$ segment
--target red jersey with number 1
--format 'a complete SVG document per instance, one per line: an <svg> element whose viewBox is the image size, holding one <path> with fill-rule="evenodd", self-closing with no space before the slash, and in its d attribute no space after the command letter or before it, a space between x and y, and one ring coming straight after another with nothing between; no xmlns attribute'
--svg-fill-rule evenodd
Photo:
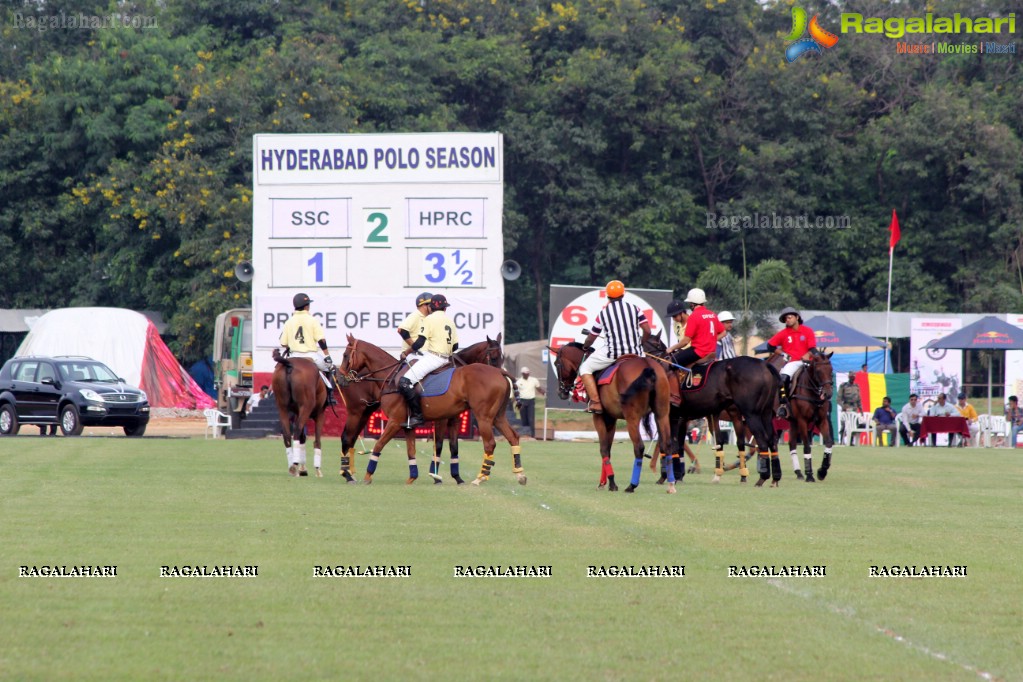
<svg viewBox="0 0 1023 682"><path fill-rule="evenodd" d="M790 360L799 360L811 349L816 347L816 339L814 331L806 325L800 325L793 329L785 327L768 341L771 346L779 347L789 356Z"/></svg>
<svg viewBox="0 0 1023 682"><path fill-rule="evenodd" d="M700 357L716 353L717 335L722 328L716 314L699 304L689 316L683 333L691 340L691 345Z"/></svg>

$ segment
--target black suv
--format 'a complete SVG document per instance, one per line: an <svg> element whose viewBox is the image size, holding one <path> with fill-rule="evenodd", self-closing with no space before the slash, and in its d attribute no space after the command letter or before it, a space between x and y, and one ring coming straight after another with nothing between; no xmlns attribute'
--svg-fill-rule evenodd
<svg viewBox="0 0 1023 682"><path fill-rule="evenodd" d="M28 356L9 359L0 370L0 436L17 434L21 425L47 426L59 424L63 433L70 436L80 435L85 426L121 426L127 436L143 436L151 413L145 391L128 385L103 363L89 358L65 356L49 357Z"/></svg>

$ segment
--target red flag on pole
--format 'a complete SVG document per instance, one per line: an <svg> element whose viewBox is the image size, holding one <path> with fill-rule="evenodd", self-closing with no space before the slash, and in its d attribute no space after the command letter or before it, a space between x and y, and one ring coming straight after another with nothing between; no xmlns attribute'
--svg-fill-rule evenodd
<svg viewBox="0 0 1023 682"><path fill-rule="evenodd" d="M894 249L900 238L900 230L897 215L895 209L893 209L891 222L890 225L890 250Z"/></svg>

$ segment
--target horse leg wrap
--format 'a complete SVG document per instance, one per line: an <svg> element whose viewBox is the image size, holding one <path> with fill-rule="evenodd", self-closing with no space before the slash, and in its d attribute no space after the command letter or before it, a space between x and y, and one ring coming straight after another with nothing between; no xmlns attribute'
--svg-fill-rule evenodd
<svg viewBox="0 0 1023 682"><path fill-rule="evenodd" d="M322 459L322 452L320 448L314 448L314 466L317 470L321 469Z"/></svg>
<svg viewBox="0 0 1023 682"><path fill-rule="evenodd" d="M491 453L485 453L484 456L483 461L479 475L477 477L478 480L488 480L494 463L493 454Z"/></svg>
<svg viewBox="0 0 1023 682"><path fill-rule="evenodd" d="M630 482L633 487L635 487L639 485L643 462L642 457L638 458L634 458L634 464ZM670 475L671 479L673 479L673 470Z"/></svg>
<svg viewBox="0 0 1023 682"><path fill-rule="evenodd" d="M457 480L460 476L460 468L458 456L452 455L450 462L450 475Z"/></svg>
<svg viewBox="0 0 1023 682"><path fill-rule="evenodd" d="M298 462L293 461L293 457L294 453L293 448L285 448L286 462L289 467L294 463Z"/></svg>
<svg viewBox="0 0 1023 682"><path fill-rule="evenodd" d="M739 452L739 468L740 474L744 479L749 476L749 470L747 466L747 460L746 455L744 450Z"/></svg>
<svg viewBox="0 0 1023 682"><path fill-rule="evenodd" d="M602 466L600 482L600 486L603 486L607 484L609 478L614 476L614 472L609 457L605 457L602 461Z"/></svg>
<svg viewBox="0 0 1023 682"><path fill-rule="evenodd" d="M720 452L715 452L715 475L719 476L723 475L724 471L723 466L723 454Z"/></svg>
<svg viewBox="0 0 1023 682"><path fill-rule="evenodd" d="M297 451L297 459L300 466L305 467L306 463L306 447L304 443L299 443L294 446Z"/></svg>
<svg viewBox="0 0 1023 682"><path fill-rule="evenodd" d="M772 480L775 482L779 481L782 477L782 471L779 457L777 452L772 452L770 457Z"/></svg>
<svg viewBox="0 0 1023 682"><path fill-rule="evenodd" d="M799 462L797 451L796 449L791 449L790 454L792 461L794 471L799 471L800 467Z"/></svg>
<svg viewBox="0 0 1023 682"><path fill-rule="evenodd" d="M375 472L380 458L380 453L375 451L370 454L366 472L368 476L372 476Z"/></svg>
<svg viewBox="0 0 1023 682"><path fill-rule="evenodd" d="M521 462L521 446L517 445L511 446L511 451L513 458L513 473L517 474L522 473L523 469Z"/></svg>
<svg viewBox="0 0 1023 682"><path fill-rule="evenodd" d="M408 460L409 468L409 478L413 479L418 478L418 469L417 460L414 458Z"/></svg>
<svg viewBox="0 0 1023 682"><path fill-rule="evenodd" d="M679 455L676 454L669 457L661 458L663 459L671 459L670 465L665 467L665 473L667 477L667 481L670 483L675 483L678 479L676 468L679 460ZM640 459L640 464L643 464Z"/></svg>
<svg viewBox="0 0 1023 682"><path fill-rule="evenodd" d="M770 478L770 471L769 454L765 452L760 452L758 455L758 471L761 481L764 481Z"/></svg>

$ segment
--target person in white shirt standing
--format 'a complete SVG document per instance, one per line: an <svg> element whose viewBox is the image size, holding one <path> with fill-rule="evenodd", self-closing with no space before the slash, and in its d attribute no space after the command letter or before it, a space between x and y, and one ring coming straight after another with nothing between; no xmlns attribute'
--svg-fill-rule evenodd
<svg viewBox="0 0 1023 682"><path fill-rule="evenodd" d="M541 386L539 380L531 376L529 367L521 367L521 377L516 380L521 405L519 409L522 425L529 430L529 435L535 438L535 401L537 393L545 396L545 392Z"/></svg>

